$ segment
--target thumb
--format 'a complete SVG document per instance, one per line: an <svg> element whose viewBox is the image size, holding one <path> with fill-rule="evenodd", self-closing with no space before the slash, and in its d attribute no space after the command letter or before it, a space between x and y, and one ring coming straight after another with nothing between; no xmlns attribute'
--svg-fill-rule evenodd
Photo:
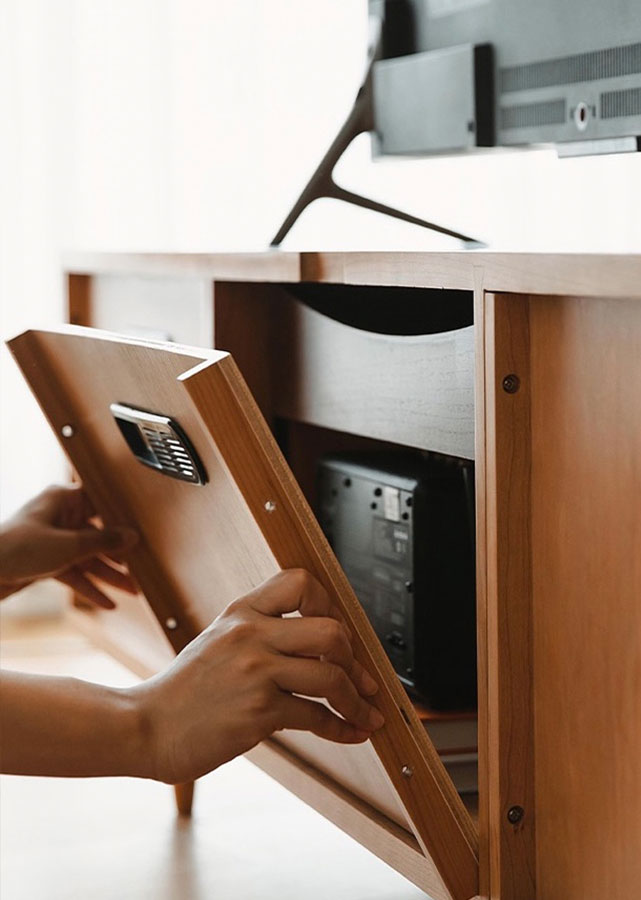
<svg viewBox="0 0 641 900"><path fill-rule="evenodd" d="M125 526L99 529L93 528L81 529L75 532L75 540L77 551L77 561L101 553L123 552L132 548L138 541L139 537L135 530Z"/></svg>

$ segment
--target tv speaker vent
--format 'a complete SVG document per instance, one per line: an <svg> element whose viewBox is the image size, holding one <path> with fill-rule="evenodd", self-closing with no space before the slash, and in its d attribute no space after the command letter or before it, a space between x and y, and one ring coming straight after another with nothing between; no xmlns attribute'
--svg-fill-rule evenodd
<svg viewBox="0 0 641 900"><path fill-rule="evenodd" d="M501 130L546 126L544 125L564 124L566 120L566 99L560 99L542 102L502 107L500 111L501 117Z"/></svg>
<svg viewBox="0 0 641 900"><path fill-rule="evenodd" d="M600 97L600 115L602 119L609 119L630 116L634 116L641 115L641 88L627 89L602 93Z"/></svg>
<svg viewBox="0 0 641 900"><path fill-rule="evenodd" d="M517 66L500 68L499 73L499 88L502 93L584 82L641 73L641 42L629 45L599 50Z"/></svg>
<svg viewBox="0 0 641 900"><path fill-rule="evenodd" d="M207 477L201 462L187 436L177 422L169 417L119 403L112 403L110 408L116 424L126 442L136 459L145 465L173 478L199 485L206 484Z"/></svg>

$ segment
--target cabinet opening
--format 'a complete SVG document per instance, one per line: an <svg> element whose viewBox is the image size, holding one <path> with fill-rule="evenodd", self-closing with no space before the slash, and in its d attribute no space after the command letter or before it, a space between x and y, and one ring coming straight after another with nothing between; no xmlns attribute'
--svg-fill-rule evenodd
<svg viewBox="0 0 641 900"><path fill-rule="evenodd" d="M302 282L297 284L283 286L284 291L309 307L331 319L361 330L380 334L406 336L435 334L456 330L473 325L473 292L464 290L344 285Z"/></svg>
<svg viewBox="0 0 641 900"><path fill-rule="evenodd" d="M280 418L274 423L277 440L348 578L458 791L465 796L475 794L478 787L478 740L477 735L474 510L474 470L471 461L423 451Z"/></svg>

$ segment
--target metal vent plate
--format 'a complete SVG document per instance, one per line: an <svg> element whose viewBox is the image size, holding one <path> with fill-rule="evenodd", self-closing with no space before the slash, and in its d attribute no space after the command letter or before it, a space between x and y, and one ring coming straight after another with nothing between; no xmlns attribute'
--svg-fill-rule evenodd
<svg viewBox="0 0 641 900"><path fill-rule="evenodd" d="M110 406L111 412L121 433L134 456L143 464L157 470L170 477L195 484L204 484L207 480L204 468L193 446L182 428L170 417L142 410L120 403L115 403Z"/></svg>

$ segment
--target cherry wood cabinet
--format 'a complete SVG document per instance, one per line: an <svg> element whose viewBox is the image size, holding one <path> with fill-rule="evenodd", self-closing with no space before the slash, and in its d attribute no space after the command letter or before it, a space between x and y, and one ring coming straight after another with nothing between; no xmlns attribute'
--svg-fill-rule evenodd
<svg viewBox="0 0 641 900"><path fill-rule="evenodd" d="M476 480L479 727L479 794L460 820L476 864L476 896L500 900L628 900L638 893L641 874L641 256L491 254L478 252L444 254L386 253L171 255L68 255L69 321L134 335L230 350L310 501L315 460L325 449L399 445L475 459ZM428 873L420 845L398 809L375 809L344 780L288 747L265 742L248 756L438 900L470 893ZM173 650L142 598L119 617L77 608L70 613L84 630L143 676L166 664ZM189 786L177 792L187 806Z"/></svg>

